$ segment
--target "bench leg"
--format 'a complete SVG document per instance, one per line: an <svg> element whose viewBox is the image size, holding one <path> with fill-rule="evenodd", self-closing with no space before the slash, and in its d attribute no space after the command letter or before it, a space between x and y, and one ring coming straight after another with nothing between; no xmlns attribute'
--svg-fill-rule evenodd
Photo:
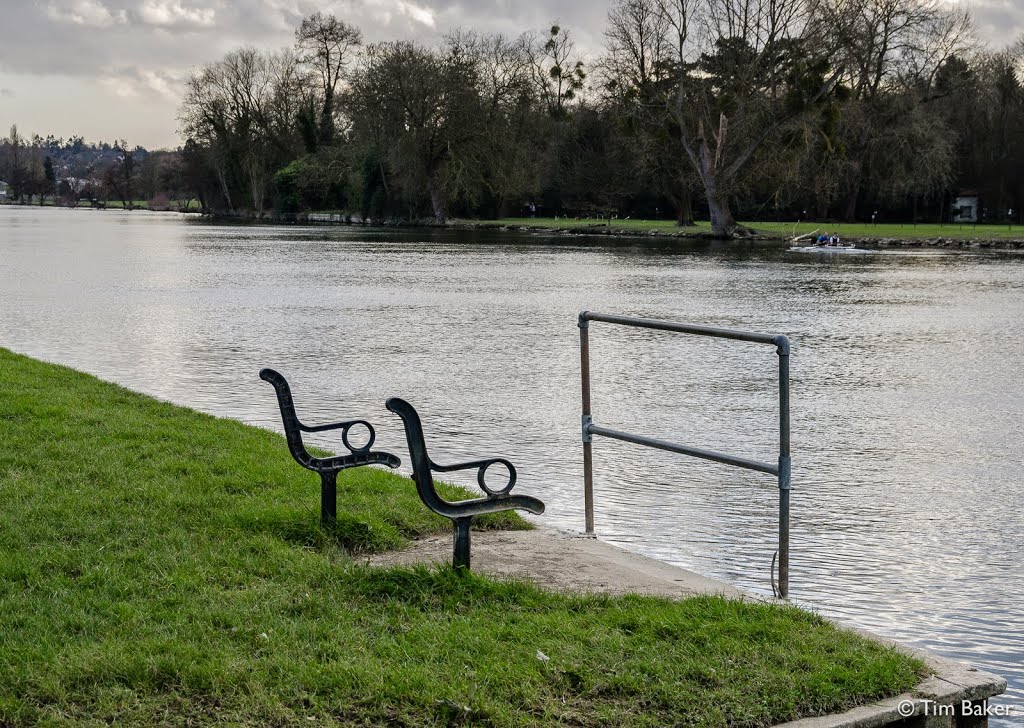
<svg viewBox="0 0 1024 728"><path fill-rule="evenodd" d="M336 472L320 472L322 482L321 491L321 525L326 526L333 525L336 521Z"/></svg>
<svg viewBox="0 0 1024 728"><path fill-rule="evenodd" d="M454 540L453 563L453 568L470 568L470 529L472 518L470 517L454 519Z"/></svg>

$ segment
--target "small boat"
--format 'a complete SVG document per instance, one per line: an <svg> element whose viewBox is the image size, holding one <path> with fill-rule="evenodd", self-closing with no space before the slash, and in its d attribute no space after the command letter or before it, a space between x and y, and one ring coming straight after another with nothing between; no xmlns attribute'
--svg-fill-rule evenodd
<svg viewBox="0 0 1024 728"><path fill-rule="evenodd" d="M878 252L877 250L857 248L852 244L846 245L838 241L830 243L825 241L823 236L819 236L820 228L800 236L794 235L790 240L792 247L788 250L792 252L817 253L873 254ZM810 240L812 245L802 246L796 245L803 240Z"/></svg>
<svg viewBox="0 0 1024 728"><path fill-rule="evenodd" d="M872 249L866 249L839 244L841 245L815 245L800 247L791 247L789 252L814 253L843 254L872 254L880 252Z"/></svg>

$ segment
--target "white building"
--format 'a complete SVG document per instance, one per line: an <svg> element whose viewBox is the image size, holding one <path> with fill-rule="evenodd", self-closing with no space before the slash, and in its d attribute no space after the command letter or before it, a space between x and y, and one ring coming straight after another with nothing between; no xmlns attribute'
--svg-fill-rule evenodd
<svg viewBox="0 0 1024 728"><path fill-rule="evenodd" d="M8 196L8 186L6 182L0 180L0 201L5 201Z"/></svg>
<svg viewBox="0 0 1024 728"><path fill-rule="evenodd" d="M979 197L976 192L969 190L961 190L959 195L955 200L953 207L953 214L952 218L953 222L970 223L978 222L979 210Z"/></svg>

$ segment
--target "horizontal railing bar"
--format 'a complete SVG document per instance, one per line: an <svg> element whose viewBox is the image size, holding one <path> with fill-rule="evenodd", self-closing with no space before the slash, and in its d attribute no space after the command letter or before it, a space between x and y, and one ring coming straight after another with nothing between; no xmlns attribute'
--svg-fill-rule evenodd
<svg viewBox="0 0 1024 728"><path fill-rule="evenodd" d="M721 338L746 341L784 346L788 349L788 339L784 336L764 333L718 328L692 324L686 324L661 320L606 314L586 311L579 314L580 321L596 321L652 329L695 334Z"/></svg>
<svg viewBox="0 0 1024 728"><path fill-rule="evenodd" d="M592 424L586 427L588 433L622 441L712 461L778 476L779 472L778 464L770 464L717 452L677 444L666 441L618 431Z"/></svg>

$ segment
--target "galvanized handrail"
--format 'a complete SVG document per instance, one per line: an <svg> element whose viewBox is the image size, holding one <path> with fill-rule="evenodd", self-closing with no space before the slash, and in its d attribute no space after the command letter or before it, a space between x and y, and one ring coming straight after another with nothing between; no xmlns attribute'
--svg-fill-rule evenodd
<svg viewBox="0 0 1024 728"><path fill-rule="evenodd" d="M596 435L653 448L695 457L777 476L779 492L778 594L787 597L789 590L789 499L791 480L789 390L789 368L790 342L786 336L719 328L651 319L595 313L583 310L579 315L582 388L582 434L584 463L585 531L591 535L594 530L592 437ZM627 326L775 345L779 360L779 455L777 465L605 428L594 424L591 408L589 346L589 325L591 321L603 322Z"/></svg>

